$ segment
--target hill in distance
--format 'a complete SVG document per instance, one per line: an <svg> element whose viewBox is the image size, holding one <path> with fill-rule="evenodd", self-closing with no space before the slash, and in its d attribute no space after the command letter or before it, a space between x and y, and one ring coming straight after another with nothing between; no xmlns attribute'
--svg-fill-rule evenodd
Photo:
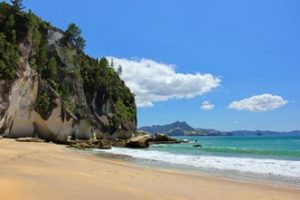
<svg viewBox="0 0 300 200"><path fill-rule="evenodd" d="M194 128L189 125L185 122L176 121L176 122L164 125L160 125L146 126L139 128L139 130L147 132L151 134L159 133L163 133L168 135L171 136L262 136L260 135L270 136L285 135L287 136L300 135L300 130L290 131L290 132L268 131L263 131L257 130L253 131L245 130L227 131L223 131L212 129Z"/></svg>
<svg viewBox="0 0 300 200"><path fill-rule="evenodd" d="M212 129L197 129L192 127L185 122L176 121L176 122L170 124L162 125L157 125L141 127L139 130L147 132L153 134L158 133L162 133L166 134L170 136L214 136L212 135L218 136L225 135L228 133Z"/></svg>

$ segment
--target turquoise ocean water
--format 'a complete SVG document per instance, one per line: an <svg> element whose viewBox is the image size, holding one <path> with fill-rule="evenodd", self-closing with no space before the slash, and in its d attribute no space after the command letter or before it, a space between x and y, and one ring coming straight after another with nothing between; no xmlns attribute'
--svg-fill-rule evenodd
<svg viewBox="0 0 300 200"><path fill-rule="evenodd" d="M270 158L282 160L296 160L300 161L300 136L248 136L235 136L227 137L229 136L219 137L201 137L177 137L180 139L185 139L190 141L189 143L185 143L178 145L157 145L150 149L153 149L177 154L196 155L203 155L218 156L233 157L256 158ZM203 146L199 148L192 147L198 144Z"/></svg>
<svg viewBox="0 0 300 200"><path fill-rule="evenodd" d="M184 169L190 169L196 171L220 174L231 177L246 178L256 179L256 178L290 184L300 186L300 136L249 136L201 137L178 137L178 139L183 139L188 140L188 143L176 144L164 144L154 145L147 149L136 149L114 148L110 150L99 150L103 152L129 156L137 160L138 162L155 166L172 167ZM201 145L201 147L195 147L195 145Z"/></svg>

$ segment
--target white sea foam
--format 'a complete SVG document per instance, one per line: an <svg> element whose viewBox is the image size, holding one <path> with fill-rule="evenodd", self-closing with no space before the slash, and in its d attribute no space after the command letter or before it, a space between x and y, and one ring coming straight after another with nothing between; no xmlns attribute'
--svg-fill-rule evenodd
<svg viewBox="0 0 300 200"><path fill-rule="evenodd" d="M281 160L271 159L244 158L234 157L207 156L203 155L199 156L191 155L175 154L171 153L152 150L126 149L127 148L113 148L110 150L96 150L99 151L115 154L125 155L130 156L135 158L166 162L171 164L175 164L188 166L201 168L221 170L234 170L242 172L247 172L259 174L269 174L288 177L300 178L300 161Z"/></svg>

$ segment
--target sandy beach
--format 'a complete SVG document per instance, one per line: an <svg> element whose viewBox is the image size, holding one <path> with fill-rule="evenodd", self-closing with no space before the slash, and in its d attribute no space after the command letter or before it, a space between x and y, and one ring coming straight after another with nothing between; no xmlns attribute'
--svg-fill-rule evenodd
<svg viewBox="0 0 300 200"><path fill-rule="evenodd" d="M173 200L181 199L230 200L277 200L300 199L300 190L293 188L225 179L211 176L190 174L180 171L148 168L124 161L105 158L87 153L71 150L62 145L47 143L33 143L17 142L11 139L0 139L0 199L84 199L102 199L109 200L128 199L135 200L160 199L164 200L168 199Z"/></svg>

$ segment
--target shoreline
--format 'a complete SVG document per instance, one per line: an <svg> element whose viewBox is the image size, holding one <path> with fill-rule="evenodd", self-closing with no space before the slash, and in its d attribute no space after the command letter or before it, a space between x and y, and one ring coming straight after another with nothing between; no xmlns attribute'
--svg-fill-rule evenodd
<svg viewBox="0 0 300 200"><path fill-rule="evenodd" d="M299 199L300 195L300 190L289 186L277 185L273 185L256 182L240 180L234 180L209 174L195 173L179 170L148 167L118 159L112 159L106 158L83 151L79 152L68 149L64 145L60 145L48 143L35 143L17 142L12 139L0 139L0 193L3 199L81 199L85 198L94 199L125 199L161 199L231 199L237 199L241 200L246 199L283 199Z"/></svg>
<svg viewBox="0 0 300 200"><path fill-rule="evenodd" d="M264 158L260 157L230 156L212 155L202 154L195 151L194 154L182 153L183 152L176 153L176 146L175 144L173 150L170 144L170 148L155 148L157 147L146 149L131 149L114 147L110 150L96 149L94 151L104 155L109 154L119 155L119 157L124 156L125 160L129 160L135 163L137 163L143 166L149 166L155 168L164 168L194 172L199 173L203 173L226 178L256 182L260 182L275 185L287 185L291 187L299 189L300 187L300 170L299 172L300 161L277 159L265 157ZM179 145L177 149L181 149ZM131 157L131 159L127 159L127 157Z"/></svg>
<svg viewBox="0 0 300 200"><path fill-rule="evenodd" d="M223 171L215 169L211 170L187 166L171 165L173 164L167 162L163 163L160 161L152 160L154 161L144 159L136 158L128 155L116 154L111 153L104 151L99 151L94 151L89 152L103 158L105 158L128 163L128 164L132 164L137 166L144 167L151 169L176 172L184 174L188 174L196 176L207 177L213 177L231 181L239 181L248 183L252 183L266 185L282 187L291 188L295 189L300 190L300 185L298 179L296 183L289 182L285 182L281 180L274 178L272 179L264 174L258 174L242 172L232 171L226 170L228 171Z"/></svg>

